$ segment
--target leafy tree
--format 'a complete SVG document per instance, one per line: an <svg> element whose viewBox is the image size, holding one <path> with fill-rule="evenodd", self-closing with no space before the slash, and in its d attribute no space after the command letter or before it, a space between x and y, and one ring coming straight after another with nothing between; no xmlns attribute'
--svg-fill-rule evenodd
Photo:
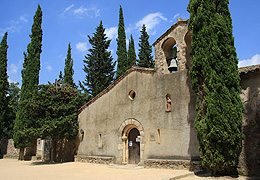
<svg viewBox="0 0 260 180"><path fill-rule="evenodd" d="M239 94L240 91L238 69L238 61L236 51L234 45L234 39L232 33L232 22L228 8L229 0L203 0L205 1L190 0L188 7L190 15L189 25L192 31L192 66L189 72L191 77L192 88L196 91L197 103L196 108L198 112L195 122L195 126L198 132L199 148L203 166L209 169L213 175L221 174L220 175L237 173L236 169L240 152L242 147L242 116L243 106Z"/></svg>
<svg viewBox="0 0 260 180"><path fill-rule="evenodd" d="M28 111L28 107L33 94L37 93L37 86L39 82L40 58L42 42L42 31L41 27L42 19L42 10L39 4L37 10L34 16L34 22L32 26L32 32L30 35L31 41L27 47L27 53L24 53L24 60L22 74L22 79L21 94L20 99L18 104L18 108L17 115L14 127L14 144L16 148L20 148L20 152L19 159L23 161L24 152L24 148L28 146L32 142L34 133L34 128L35 122L31 115L32 111Z"/></svg>
<svg viewBox="0 0 260 180"><path fill-rule="evenodd" d="M102 91L110 85L113 80L114 74L114 69L115 63L112 62L113 60L111 53L108 49L110 44L111 40L107 40L105 33L104 34L105 29L102 24L102 20L97 28L95 33L93 33L93 37L88 36L89 40L89 42L92 46L93 47L89 49L90 54L85 55L86 60L83 60L85 64L83 69L86 74L85 79L83 82L84 85L87 86L87 92L93 97L100 93Z"/></svg>
<svg viewBox="0 0 260 180"><path fill-rule="evenodd" d="M74 70L73 69L73 59L71 57L71 46L69 42L67 53L67 58L65 60L64 76L63 79L64 77L64 82L72 87L76 87L75 86L73 79Z"/></svg>
<svg viewBox="0 0 260 180"><path fill-rule="evenodd" d="M128 69L132 67L132 65L136 65L136 55L135 51L134 40L132 36L132 34L129 42L128 57L128 63L129 61Z"/></svg>
<svg viewBox="0 0 260 180"><path fill-rule="evenodd" d="M126 39L124 23L123 11L121 6L120 4L119 17L118 31L117 46L117 52L116 52L118 57L117 62L117 67L116 78L118 78L127 71L129 66L127 62L127 56L126 43Z"/></svg>
<svg viewBox="0 0 260 180"><path fill-rule="evenodd" d="M38 124L37 132L37 136L46 139L52 139L52 147L51 160L54 161L56 160L56 145L58 140L67 139L71 139L76 137L78 131L77 118L77 111L82 105L82 100L80 95L79 97L78 91L69 85L63 82L56 81L54 84L40 85L38 86L38 90L31 104L30 109L35 110L33 115L36 120Z"/></svg>
<svg viewBox="0 0 260 180"><path fill-rule="evenodd" d="M139 39L139 47L140 47L138 55L139 56L138 65L139 66L141 67L152 68L154 67L154 62L152 54L151 56L152 51L152 47L149 43L149 36L146 30L145 24L143 24L141 32L141 35Z"/></svg>
<svg viewBox="0 0 260 180"><path fill-rule="evenodd" d="M16 117L17 110L18 106L18 102L20 97L20 88L18 87L19 83L15 83L13 82L11 83L10 84L7 93L8 110L7 111L7 122L5 128L4 135L6 136L3 138L7 139L11 139L13 136L13 128Z"/></svg>
<svg viewBox="0 0 260 180"><path fill-rule="evenodd" d="M8 47L7 42L7 32L6 32L3 37L0 47L0 140L2 139L4 135L3 132L5 129L8 123L7 120L7 108L8 106L7 99L6 97L9 84L8 82L7 67L7 51Z"/></svg>

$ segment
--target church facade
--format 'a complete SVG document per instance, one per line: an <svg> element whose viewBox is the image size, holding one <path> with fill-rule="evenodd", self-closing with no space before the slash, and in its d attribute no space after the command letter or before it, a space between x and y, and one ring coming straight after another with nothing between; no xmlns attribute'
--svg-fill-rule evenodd
<svg viewBox="0 0 260 180"><path fill-rule="evenodd" d="M191 90L187 67L191 61L188 56L190 49L190 38L186 38L191 35L188 28L187 20L180 20L175 24L155 42L155 60L156 68L152 69L135 67L131 68L111 85L79 110L79 128L81 132L80 142L78 150L77 159L105 157L112 159L115 163L122 164L139 164L143 165L148 159L156 159L179 160L188 161L199 158L198 143L194 126L194 120L196 116L194 94ZM175 61L175 67L177 71L173 72L168 70L172 60ZM175 48L175 58L171 58L173 48Z"/></svg>
<svg viewBox="0 0 260 180"><path fill-rule="evenodd" d="M188 21L179 18L177 23L173 25L161 36L157 39L153 45L155 49L155 68L153 69L134 67L130 69L107 88L82 107L79 111L78 122L79 120L79 144L75 161L82 161L100 163L135 164L144 165L150 167L184 168L193 169L196 164L199 160L199 155L197 133L194 127L194 121L196 116L195 103L195 94L191 88L188 70L191 65L190 52L191 54L191 33L188 26ZM256 65L239 69L242 90L241 97L245 107L245 111L243 115L243 132L246 136L243 142L243 149L240 158L240 169L243 174L250 175L259 175L260 145L260 66Z"/></svg>

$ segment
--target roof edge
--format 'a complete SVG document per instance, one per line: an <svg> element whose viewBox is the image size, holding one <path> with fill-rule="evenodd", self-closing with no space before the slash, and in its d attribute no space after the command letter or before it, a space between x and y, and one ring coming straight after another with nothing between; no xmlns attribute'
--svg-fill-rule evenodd
<svg viewBox="0 0 260 180"><path fill-rule="evenodd" d="M256 65L254 65L243 67L241 67L237 70L239 70L239 75L244 74L248 74L249 72L253 72L257 70L260 70L260 64Z"/></svg>
<svg viewBox="0 0 260 180"><path fill-rule="evenodd" d="M154 46L159 42L166 36L175 29L178 25L183 24L188 24L188 19L182 20L184 19L178 18L178 21L174 24L162 35L152 44Z"/></svg>
<svg viewBox="0 0 260 180"><path fill-rule="evenodd" d="M128 70L122 75L117 79L114 82L101 92L92 99L89 101L78 110L78 114L79 114L86 108L93 103L98 99L107 93L112 89L127 76L131 73L134 72L142 72L151 74L155 73L155 69L151 68L146 68L133 66L133 67Z"/></svg>

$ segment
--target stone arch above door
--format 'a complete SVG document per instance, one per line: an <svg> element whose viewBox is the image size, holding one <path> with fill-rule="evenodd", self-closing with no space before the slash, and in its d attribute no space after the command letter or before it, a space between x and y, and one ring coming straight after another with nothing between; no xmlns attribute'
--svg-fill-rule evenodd
<svg viewBox="0 0 260 180"><path fill-rule="evenodd" d="M120 156L121 161L118 163L127 164L128 162L128 135L130 131L134 128L135 128L139 131L140 135L140 163L141 165L144 164L143 153L144 155L144 140L143 142L144 134L144 129L142 125L138 120L134 119L126 119L120 126L118 132L119 141L118 148Z"/></svg>

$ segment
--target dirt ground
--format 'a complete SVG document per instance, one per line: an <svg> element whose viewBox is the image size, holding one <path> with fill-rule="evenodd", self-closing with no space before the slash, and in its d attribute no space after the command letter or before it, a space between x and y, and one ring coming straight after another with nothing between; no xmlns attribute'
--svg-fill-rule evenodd
<svg viewBox="0 0 260 180"><path fill-rule="evenodd" d="M142 167L134 166L109 165L91 164L86 163L72 162L57 164L45 164L41 162L24 161L20 161L11 159L0 159L0 179L3 180L84 180L148 180L169 180L170 178L186 180L195 180L200 179L205 180L214 178L208 177L200 177L196 176L191 172L187 170L181 170L159 169L147 169ZM239 180L246 179L240 177Z"/></svg>

